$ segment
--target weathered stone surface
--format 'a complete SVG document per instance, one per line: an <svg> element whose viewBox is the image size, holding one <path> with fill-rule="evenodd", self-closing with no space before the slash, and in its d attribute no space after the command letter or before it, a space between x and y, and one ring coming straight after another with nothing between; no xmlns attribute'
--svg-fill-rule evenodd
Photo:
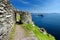
<svg viewBox="0 0 60 40"><path fill-rule="evenodd" d="M41 28L39 29L41 33L46 34L47 34L46 30L43 28Z"/></svg>
<svg viewBox="0 0 60 40"><path fill-rule="evenodd" d="M0 0L0 40L7 40L8 38L7 39L8 35L9 31L10 32L12 25L13 27L14 21L14 9L11 5L9 1L10 0Z"/></svg>
<svg viewBox="0 0 60 40"><path fill-rule="evenodd" d="M19 14L20 14L20 19L22 20L19 20L23 23L31 24L32 22L31 14L28 12L16 10L15 12Z"/></svg>
<svg viewBox="0 0 60 40"><path fill-rule="evenodd" d="M22 12L20 13L21 19L21 20L24 24L25 23L31 24L32 22L31 14L27 12Z"/></svg>

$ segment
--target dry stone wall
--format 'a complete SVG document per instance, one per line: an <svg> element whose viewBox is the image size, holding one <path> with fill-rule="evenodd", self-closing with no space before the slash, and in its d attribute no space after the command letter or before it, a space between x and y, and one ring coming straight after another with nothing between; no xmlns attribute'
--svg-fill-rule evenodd
<svg viewBox="0 0 60 40"><path fill-rule="evenodd" d="M9 1L10 0L0 0L0 40L7 40L7 37L15 21L14 20L14 9L11 5Z"/></svg>

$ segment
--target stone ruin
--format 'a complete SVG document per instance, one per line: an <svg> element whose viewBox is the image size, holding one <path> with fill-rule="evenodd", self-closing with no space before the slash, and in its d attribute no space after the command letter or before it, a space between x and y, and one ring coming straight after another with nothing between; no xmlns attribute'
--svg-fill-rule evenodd
<svg viewBox="0 0 60 40"><path fill-rule="evenodd" d="M32 22L31 14L28 12L16 10L15 12L15 14L16 12L15 17L17 13L18 14L20 15L20 19L22 19L18 22L21 23L26 23L31 24Z"/></svg>

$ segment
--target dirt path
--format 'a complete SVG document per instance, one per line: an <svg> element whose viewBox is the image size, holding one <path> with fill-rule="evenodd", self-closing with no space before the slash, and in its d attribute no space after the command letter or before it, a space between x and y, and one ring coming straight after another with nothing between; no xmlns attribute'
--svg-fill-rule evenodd
<svg viewBox="0 0 60 40"><path fill-rule="evenodd" d="M20 25L16 25L16 29L15 33L14 40L20 40L25 37L25 31Z"/></svg>

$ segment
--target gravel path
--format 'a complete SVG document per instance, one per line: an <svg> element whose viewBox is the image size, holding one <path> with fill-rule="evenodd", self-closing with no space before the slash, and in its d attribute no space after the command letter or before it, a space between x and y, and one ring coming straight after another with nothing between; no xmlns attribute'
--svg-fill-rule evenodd
<svg viewBox="0 0 60 40"><path fill-rule="evenodd" d="M16 29L15 33L14 40L20 40L24 38L25 36L25 31L20 25L16 25Z"/></svg>

